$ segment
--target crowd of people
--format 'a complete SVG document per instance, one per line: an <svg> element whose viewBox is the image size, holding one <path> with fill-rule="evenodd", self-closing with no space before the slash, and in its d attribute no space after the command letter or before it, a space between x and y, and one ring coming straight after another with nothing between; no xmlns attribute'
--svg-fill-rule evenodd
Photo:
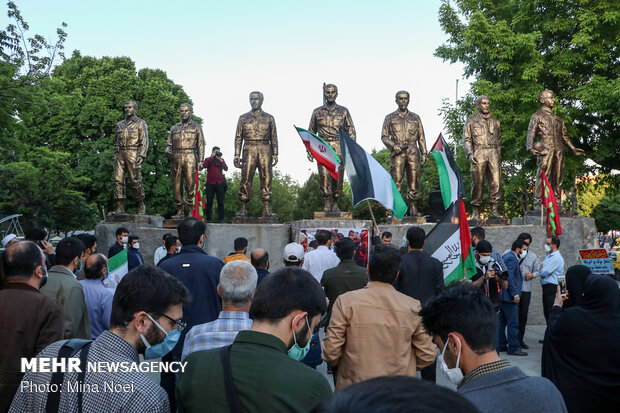
<svg viewBox="0 0 620 413"><path fill-rule="evenodd" d="M565 270L558 237L545 239L546 256L541 262L529 248L533 241L529 233L522 233L502 255L494 249L481 226L471 229L477 273L470 278L445 287L442 264L423 250L427 233L420 227L409 227L402 246L393 244L389 231L376 236L369 251L366 269L356 263L356 240L325 230L316 231L317 248L306 253L302 244L290 243L282 250L282 269L270 273L270 256L263 247L249 251L247 238L233 239L231 252L222 258L207 255L206 223L189 217L177 227L177 235L165 234L152 264L145 263L139 251L139 238L120 226L106 256L97 252L97 239L89 233L63 239L53 249L44 230L31 230L26 240L5 237L1 259L0 332L0 412L84 411L215 412L348 412L371 411L556 412L615 411L620 395L620 294L616 281L590 273L586 266L572 266L566 273L567 295L557 285ZM525 330L534 278L540 278L546 325L540 377L531 377L501 357L502 352L516 356L526 356ZM22 371L21 359L77 357L84 363L115 362L135 363L158 359L182 369L161 371L159 384L140 370L110 372L70 371L59 373L33 368ZM108 259L127 249L129 271L114 290L103 285L108 273ZM456 392L435 384L438 367L456 387ZM315 366L325 361L333 384ZM103 391L111 381L125 391Z"/></svg>

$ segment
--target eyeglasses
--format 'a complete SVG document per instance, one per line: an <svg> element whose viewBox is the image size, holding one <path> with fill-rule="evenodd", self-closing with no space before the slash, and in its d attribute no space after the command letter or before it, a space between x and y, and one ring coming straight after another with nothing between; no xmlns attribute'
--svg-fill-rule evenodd
<svg viewBox="0 0 620 413"><path fill-rule="evenodd" d="M176 320L167 315L162 313L161 315L167 318L174 323L178 325L177 329L180 333L181 332L186 328L187 323L183 322L179 320Z"/></svg>

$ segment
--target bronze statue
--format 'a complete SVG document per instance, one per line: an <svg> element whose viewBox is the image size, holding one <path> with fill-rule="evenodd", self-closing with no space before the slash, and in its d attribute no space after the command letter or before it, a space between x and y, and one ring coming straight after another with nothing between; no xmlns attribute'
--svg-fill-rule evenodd
<svg viewBox="0 0 620 413"><path fill-rule="evenodd" d="M262 217L275 217L270 208L272 196L271 190L272 174L272 167L276 165L278 160L278 146L277 135L274 117L261 109L264 98L262 92L254 91L249 96L251 111L240 116L237 126L235 140L234 166L241 169L241 178L239 196L241 203L241 209L237 216L243 217L247 215L247 204L250 200L253 176L258 167L261 188L260 195L263 205Z"/></svg>
<svg viewBox="0 0 620 413"><path fill-rule="evenodd" d="M171 174L174 196L174 203L177 208L176 214L172 216L172 219L184 219L183 206L192 204L191 196L195 189L195 175L197 168L202 169L202 162L204 158L204 135L201 126L190 118L194 112L191 104L183 103L180 107L181 122L175 125L171 128L167 142L166 155L171 161ZM183 196L184 190L185 186L185 197Z"/></svg>
<svg viewBox="0 0 620 413"><path fill-rule="evenodd" d="M404 173L406 171L408 183L408 189L407 198L409 202L411 216L419 216L416 203L419 198L421 156L426 160L427 152L423 127L419 116L407 109L410 101L410 94L406 91L400 91L396 93L395 99L398 109L385 117L382 130L381 140L390 151L390 173L397 187L401 192Z"/></svg>
<svg viewBox="0 0 620 413"><path fill-rule="evenodd" d="M147 154L148 146L148 132L146 122L136 116L138 105L135 101L131 100L124 103L124 108L126 119L117 124L115 133L116 137L114 149L114 196L117 202L117 207L113 214L124 214L125 186L125 172L127 172L138 206L138 214L141 215L145 214L144 196L141 173L141 165Z"/></svg>
<svg viewBox="0 0 620 413"><path fill-rule="evenodd" d="M356 138L355 129L348 109L335 103L338 93L337 87L332 84L325 84L323 88L325 105L314 109L308 130L318 135L329 144L341 158L341 152L339 142L339 134L338 130L340 126L354 141ZM340 212L337 202L342 192L342 188L344 175L344 169L341 164L339 171L339 178L336 182L324 166L318 165L318 169L320 190L324 200L324 212ZM310 161L314 160L310 152L307 150L307 156Z"/></svg>
<svg viewBox="0 0 620 413"><path fill-rule="evenodd" d="M553 114L552 109L555 103L555 96L553 91L545 90L539 94L539 100L542 105L541 109L532 115L528 129L526 145L527 150L537 157L537 170L534 200L536 210L540 209L541 195L541 171L545 171L546 176L558 202L560 204L565 162L564 145L568 146L576 156L584 156L584 151L574 146L567 136L567 130L562 118Z"/></svg>
<svg viewBox="0 0 620 413"><path fill-rule="evenodd" d="M470 169L472 177L471 203L473 208L472 219L479 219L483 193L484 181L487 178L489 191L489 201L491 208L490 217L495 218L503 218L498 211L498 204L501 198L501 130L499 121L490 113L490 101L487 96L481 95L476 100L477 113L467 119L463 133L465 154L470 162Z"/></svg>

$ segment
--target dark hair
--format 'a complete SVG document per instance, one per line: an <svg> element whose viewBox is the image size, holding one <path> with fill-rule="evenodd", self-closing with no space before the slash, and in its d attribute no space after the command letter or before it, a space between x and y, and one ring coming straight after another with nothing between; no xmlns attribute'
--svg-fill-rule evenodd
<svg viewBox="0 0 620 413"><path fill-rule="evenodd" d="M334 251L340 260L345 260L353 258L355 253L355 245L354 241L350 238L347 237L337 241L334 245Z"/></svg>
<svg viewBox="0 0 620 413"><path fill-rule="evenodd" d="M410 248L417 249L421 249L423 248L426 235L424 230L420 227L413 226L408 229L406 235L407 240Z"/></svg>
<svg viewBox="0 0 620 413"><path fill-rule="evenodd" d="M187 218L180 223L177 228L179 239L184 246L191 245L195 245L199 242L200 238L205 232L206 228L206 224L202 221L193 217L189 217L191 218Z"/></svg>
<svg viewBox="0 0 620 413"><path fill-rule="evenodd" d="M42 265L42 251L33 241L19 241L8 246L2 256L2 265L3 275L6 279L10 278L29 279L36 268Z"/></svg>
<svg viewBox="0 0 620 413"><path fill-rule="evenodd" d="M120 236L124 233L129 233L129 230L127 228L123 227L118 227L115 233L116 236Z"/></svg>
<svg viewBox="0 0 620 413"><path fill-rule="evenodd" d="M493 305L489 299L483 295L480 288L464 283L457 282L449 286L439 295L429 299L419 313L425 328L430 335L439 335L445 344L449 332L457 332L462 334L469 347L479 355L496 349L497 336L497 320Z"/></svg>
<svg viewBox="0 0 620 413"><path fill-rule="evenodd" d="M94 254L92 258L87 259L84 268L84 274L85 278L90 279L99 279L101 276L101 271L107 267L107 262L105 256L102 254Z"/></svg>
<svg viewBox="0 0 620 413"><path fill-rule="evenodd" d="M475 236L479 239L477 240L484 240L485 238L485 231L482 227L478 226L473 228L470 231L470 233L472 237Z"/></svg>
<svg viewBox="0 0 620 413"><path fill-rule="evenodd" d="M173 234L169 233L167 233L163 235L162 240L163 241L165 241L167 237L173 236Z"/></svg>
<svg viewBox="0 0 620 413"><path fill-rule="evenodd" d="M166 250L170 249L173 246L177 245L178 237L177 237L173 235L169 235L164 241L165 247Z"/></svg>
<svg viewBox="0 0 620 413"><path fill-rule="evenodd" d="M257 288L249 311L250 317L254 320L264 321L275 323L282 319L295 310L307 311L310 318L320 314L324 314L327 310L326 296L322 288L315 278L309 272L297 267L286 267L273 273L261 281Z"/></svg>
<svg viewBox="0 0 620 413"><path fill-rule="evenodd" d="M186 307L192 299L189 291L182 282L171 276L161 269L149 264L145 264L132 270L123 277L116 289L113 300L110 322L110 327L126 327L132 320L136 312L143 311L152 314L163 315L173 305L181 304Z"/></svg>
<svg viewBox="0 0 620 413"><path fill-rule="evenodd" d="M215 150L219 150L222 149L218 146L213 146L212 151Z"/></svg>
<svg viewBox="0 0 620 413"><path fill-rule="evenodd" d="M239 237L234 240L234 251L240 251L244 249L244 248L248 246L248 241L247 239L243 237Z"/></svg>
<svg viewBox="0 0 620 413"><path fill-rule="evenodd" d="M135 235L129 235L128 238L128 243L130 244L135 240L139 240L140 238L139 236Z"/></svg>
<svg viewBox="0 0 620 413"><path fill-rule="evenodd" d="M318 245L325 245L329 242L328 241L332 239L332 234L330 231L326 230L317 230L315 236L316 241L317 239Z"/></svg>
<svg viewBox="0 0 620 413"><path fill-rule="evenodd" d="M97 241L96 237L94 235L86 233L82 233L74 236L83 242L85 246L85 249L91 249L91 251L93 247Z"/></svg>
<svg viewBox="0 0 620 413"><path fill-rule="evenodd" d="M559 249L561 243L559 238L555 237L550 237L551 243L551 244L556 246Z"/></svg>
<svg viewBox="0 0 620 413"><path fill-rule="evenodd" d="M485 240L480 240L476 245L476 251L480 252L489 253L493 250L492 246L490 242Z"/></svg>
<svg viewBox="0 0 620 413"><path fill-rule="evenodd" d="M383 376L360 382L347 387L337 394L332 401L315 408L311 413L354 413L363 412L396 413L406 412L435 413L451 412L470 413L479 413L478 409L468 400L458 393L442 386L410 376Z"/></svg>
<svg viewBox="0 0 620 413"><path fill-rule="evenodd" d="M25 231L24 234L26 240L33 241L39 241L44 240L47 236L47 231L44 229L33 227L35 228L30 228Z"/></svg>
<svg viewBox="0 0 620 413"><path fill-rule="evenodd" d="M512 243L511 250L512 251L514 252L517 248L523 248L524 244L525 245L527 244L521 239L517 239Z"/></svg>
<svg viewBox="0 0 620 413"><path fill-rule="evenodd" d="M388 238L392 238L392 233L389 231L384 231L381 235L381 237L382 239L387 237Z"/></svg>
<svg viewBox="0 0 620 413"><path fill-rule="evenodd" d="M519 234L518 239L525 240L523 241L530 240L531 243L532 238L531 234L523 232L524 233Z"/></svg>
<svg viewBox="0 0 620 413"><path fill-rule="evenodd" d="M65 266L70 264L76 257L81 258L84 252L85 248L84 243L76 237L66 237L59 242L56 248L56 264Z"/></svg>
<svg viewBox="0 0 620 413"><path fill-rule="evenodd" d="M260 268L264 267L269 259L269 255L267 251L265 249L263 254L259 257L255 257L254 251L252 252L250 256L251 260L251 264L256 268Z"/></svg>
<svg viewBox="0 0 620 413"><path fill-rule="evenodd" d="M369 256L368 269L369 279L372 281L378 281L392 284L396 279L400 262L400 255L395 249L381 245L375 246L375 252Z"/></svg>

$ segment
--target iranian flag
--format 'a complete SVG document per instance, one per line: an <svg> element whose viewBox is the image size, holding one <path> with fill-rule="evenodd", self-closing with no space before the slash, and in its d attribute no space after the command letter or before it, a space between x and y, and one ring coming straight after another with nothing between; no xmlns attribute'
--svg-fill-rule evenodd
<svg viewBox="0 0 620 413"><path fill-rule="evenodd" d="M295 126L295 127L308 151L310 152L319 165L324 166L335 180L338 180L339 171L338 170L341 163L340 159L334 150L330 145L317 135L307 130Z"/></svg>
<svg viewBox="0 0 620 413"><path fill-rule="evenodd" d="M542 191L541 204L546 208L547 226L547 232L550 237L556 237L562 234L562 232L559 215L557 200L544 171L541 171Z"/></svg>
<svg viewBox="0 0 620 413"><path fill-rule="evenodd" d="M465 278L469 279L476 273L475 260L464 202L460 199L450 205L442 218L426 237L426 241L423 250L441 262L443 266L443 270L444 282L446 285L454 281L461 280Z"/></svg>
<svg viewBox="0 0 620 413"><path fill-rule="evenodd" d="M438 169L442 199L446 209L455 202L460 199L466 199L464 187L461 176L453 156L448 145L440 132L440 135L430 151L433 156Z"/></svg>
<svg viewBox="0 0 620 413"><path fill-rule="evenodd" d="M340 126L339 130L340 144L344 166L350 184L353 200L353 205L356 206L364 200L371 199L378 201L385 207L393 211L393 215L401 220L407 211L407 206L390 175L377 160L376 160L359 145L348 136Z"/></svg>
<svg viewBox="0 0 620 413"><path fill-rule="evenodd" d="M102 283L108 288L115 289L122 279L128 272L127 248L123 250L108 260L108 277Z"/></svg>

